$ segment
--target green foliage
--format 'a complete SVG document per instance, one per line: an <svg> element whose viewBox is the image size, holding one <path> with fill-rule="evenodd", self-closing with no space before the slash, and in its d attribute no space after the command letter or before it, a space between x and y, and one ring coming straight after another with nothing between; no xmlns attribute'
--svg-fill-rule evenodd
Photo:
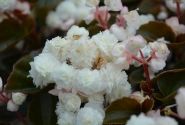
<svg viewBox="0 0 185 125"><path fill-rule="evenodd" d="M19 42L33 30L34 24L32 17L28 16L23 16L25 15L18 14L16 18L15 19L13 18L6 19L1 23L0 24L0 33L1 31L0 38L0 52L4 51L8 48L12 47L13 46L18 42ZM16 19L17 18L19 19Z"/></svg>
<svg viewBox="0 0 185 125"><path fill-rule="evenodd" d="M39 89L35 87L33 83L31 78L28 78L29 71L31 67L30 68L29 62L32 61L32 60L35 55L36 54L30 54L28 55L24 57L23 57L19 60L15 64L13 68L13 70L9 76L8 81L7 79L6 89L7 91L16 92L30 93L34 93L38 91Z"/></svg>
<svg viewBox="0 0 185 125"><path fill-rule="evenodd" d="M106 110L106 115L104 120L104 124L114 124L121 125L125 123L129 119L131 115L135 114L139 114L141 112L146 112L152 109L152 108L154 104L153 100L148 99L146 100L141 104L134 99L129 98L125 97L124 98L117 100L111 103Z"/></svg>
<svg viewBox="0 0 185 125"><path fill-rule="evenodd" d="M58 125L56 124L57 122L57 117L55 112L57 100L57 97L55 97L47 93L42 92L42 93L37 94L34 96L29 108L28 115L29 119L32 124L33 125Z"/></svg>
<svg viewBox="0 0 185 125"><path fill-rule="evenodd" d="M157 93L159 94L154 94L157 99L168 104L169 103L173 102L174 96L175 96L178 89L185 86L185 69L173 69L175 70L171 70L163 72L156 76L157 77L153 80L155 80L161 94Z"/></svg>
<svg viewBox="0 0 185 125"><path fill-rule="evenodd" d="M172 42L176 41L175 40L175 34L171 28L166 24L163 22L156 21L152 21L148 23L143 25L138 29L137 34L139 34L143 36L146 40L151 41L155 41L156 39L164 37L165 39L166 40Z"/></svg>

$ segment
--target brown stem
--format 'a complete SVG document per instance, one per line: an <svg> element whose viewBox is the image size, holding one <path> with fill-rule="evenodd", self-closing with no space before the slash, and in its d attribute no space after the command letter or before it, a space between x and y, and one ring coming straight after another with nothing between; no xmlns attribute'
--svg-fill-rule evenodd
<svg viewBox="0 0 185 125"><path fill-rule="evenodd" d="M152 93L152 83L150 77L149 71L148 68L148 64L143 64L143 67L146 80L147 83L148 93L150 96Z"/></svg>

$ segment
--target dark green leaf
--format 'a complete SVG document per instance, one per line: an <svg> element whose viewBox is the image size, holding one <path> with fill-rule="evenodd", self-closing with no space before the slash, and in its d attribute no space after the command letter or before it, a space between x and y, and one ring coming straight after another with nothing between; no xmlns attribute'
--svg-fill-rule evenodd
<svg viewBox="0 0 185 125"><path fill-rule="evenodd" d="M39 94L38 94L34 96L29 108L28 114L30 122L33 124L31 125L56 125L57 121L57 117L55 113L56 105L57 101L57 97L55 97L47 93L41 93Z"/></svg>
<svg viewBox="0 0 185 125"><path fill-rule="evenodd" d="M8 19L4 20L1 24L0 22L0 33L1 31L0 38L0 52L3 51L8 48L14 45L18 42L20 41L32 31L33 27L33 19L31 17L27 16L20 15L16 15L18 19L17 20L15 19Z"/></svg>
<svg viewBox="0 0 185 125"><path fill-rule="evenodd" d="M144 75L143 68L138 68L140 69L137 69L133 71L129 74L129 79L130 83L135 84L139 84L143 81L145 80Z"/></svg>
<svg viewBox="0 0 185 125"><path fill-rule="evenodd" d="M35 87L33 83L32 84L32 79L30 78L28 78L29 70L30 70L30 66L29 62L33 60L34 54L30 54L22 58L14 65L13 70L10 75L7 81L6 90L8 91L15 92L17 91L25 93L33 93L38 91L39 89Z"/></svg>
<svg viewBox="0 0 185 125"><path fill-rule="evenodd" d="M151 41L155 41L156 39L164 37L167 41L174 42L175 40L175 34L171 28L166 24L163 22L156 21L152 21L148 23L143 25L138 29L137 34L139 34L143 36L146 40Z"/></svg>
<svg viewBox="0 0 185 125"><path fill-rule="evenodd" d="M160 0L143 0L139 6L139 12L143 14L149 14L150 13L156 15L161 11L161 7L162 1Z"/></svg>
<svg viewBox="0 0 185 125"><path fill-rule="evenodd" d="M140 113L141 109L140 110L140 105L136 100L129 98L124 98L120 99L112 103L106 110L106 115L104 120L104 124L122 124L126 122L126 120L128 120L131 115Z"/></svg>
<svg viewBox="0 0 185 125"><path fill-rule="evenodd" d="M163 96L165 97L171 95L177 91L180 87L185 86L185 69L176 69L174 70L166 71L160 74L155 78L159 89Z"/></svg>

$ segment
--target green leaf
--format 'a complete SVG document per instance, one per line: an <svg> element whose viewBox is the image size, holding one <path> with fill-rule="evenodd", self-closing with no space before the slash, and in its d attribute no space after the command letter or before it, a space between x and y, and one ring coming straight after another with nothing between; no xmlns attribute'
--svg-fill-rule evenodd
<svg viewBox="0 0 185 125"><path fill-rule="evenodd" d="M142 35L145 39L151 42L152 41L154 41L158 39L159 38L160 38L164 37L165 39L166 40L172 42L176 41L175 40L175 34L171 28L166 24L163 22L156 21L152 21L148 23L143 25L138 29L137 34L138 34Z"/></svg>
<svg viewBox="0 0 185 125"><path fill-rule="evenodd" d="M140 69L133 70L129 75L129 82L133 84L139 84L143 81L145 81L143 68L138 68Z"/></svg>
<svg viewBox="0 0 185 125"><path fill-rule="evenodd" d="M171 95L176 92L179 88L185 86L185 69L174 69L176 70L172 70L166 71L160 74L155 78L159 89L163 96L164 97Z"/></svg>
<svg viewBox="0 0 185 125"><path fill-rule="evenodd" d="M15 92L32 93L38 92L39 90L39 89L35 87L33 83L31 78L28 78L29 70L30 70L30 66L29 62L32 61L32 60L35 55L34 54L30 54L28 55L23 57L19 60L15 64L13 67L13 70L8 78L6 86L6 90L8 91Z"/></svg>
<svg viewBox="0 0 185 125"><path fill-rule="evenodd" d="M55 97L47 93L41 93L39 94L38 94L34 96L33 95L33 99L30 105L28 113L29 120L32 124L33 125L56 125L57 121L57 117L55 112L57 100L58 100L57 97Z"/></svg>
<svg viewBox="0 0 185 125"><path fill-rule="evenodd" d="M129 98L123 98L121 99L116 101L111 104L106 110L106 115L104 120L104 124L121 124L125 123L127 119L129 119L130 116L134 114L138 114L140 111L140 105L136 100Z"/></svg>
<svg viewBox="0 0 185 125"><path fill-rule="evenodd" d="M140 4L138 8L139 8L139 12L143 14L147 14L150 13L154 15L156 15L161 11L161 7L162 1L160 0L143 0Z"/></svg>
<svg viewBox="0 0 185 125"><path fill-rule="evenodd" d="M1 24L0 22L0 33L1 31L0 38L0 52L5 50L10 47L14 45L18 42L20 41L32 31L34 23L33 24L33 20L32 17L20 15L21 14L17 15L16 15L18 19L12 19L14 18L4 20Z"/></svg>

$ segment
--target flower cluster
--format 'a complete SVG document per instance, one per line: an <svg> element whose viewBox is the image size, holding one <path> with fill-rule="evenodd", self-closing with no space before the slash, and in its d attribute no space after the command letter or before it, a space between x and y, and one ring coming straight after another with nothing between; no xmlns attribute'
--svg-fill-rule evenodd
<svg viewBox="0 0 185 125"><path fill-rule="evenodd" d="M64 30L66 30L70 28L73 24L78 23L83 20L86 20L87 23L91 22L94 18L93 12L94 13L96 9L96 7L99 3L99 0L77 0L79 1L73 0L64 0L66 1L62 1L57 7L55 11L51 11L48 15L47 17L47 21L46 21L49 27L54 28L58 28Z"/></svg>
<svg viewBox="0 0 185 125"><path fill-rule="evenodd" d="M153 72L157 72L165 67L165 62L169 54L169 51L166 45L166 41L162 38L152 43L147 44L146 40L142 36L138 35L135 36L135 31L145 22L147 23L150 19L146 21L138 23L133 30L134 31L133 35L120 42L114 33L109 30L105 30L89 38L89 32L85 28L76 26L71 27L64 38L57 37L47 41L42 53L35 57L33 62L30 63L31 66L30 75L33 79L34 83L37 87L42 87L46 86L50 83L56 83L55 89L51 90L50 93L59 97L59 101L57 105L58 124L61 125L67 124L74 125L74 124L81 125L95 125L93 124L101 125L105 114L104 111L104 106L116 100L125 96L129 96L131 92L131 87L127 80L127 75L124 70L129 69L129 65L135 65L141 56L139 52L143 52L142 58L149 58L148 62ZM129 15L134 13L138 16L136 11L132 11L126 17L131 21L135 18ZM147 15L146 17L142 15L140 19L147 19ZM82 104L86 104L83 107Z"/></svg>

